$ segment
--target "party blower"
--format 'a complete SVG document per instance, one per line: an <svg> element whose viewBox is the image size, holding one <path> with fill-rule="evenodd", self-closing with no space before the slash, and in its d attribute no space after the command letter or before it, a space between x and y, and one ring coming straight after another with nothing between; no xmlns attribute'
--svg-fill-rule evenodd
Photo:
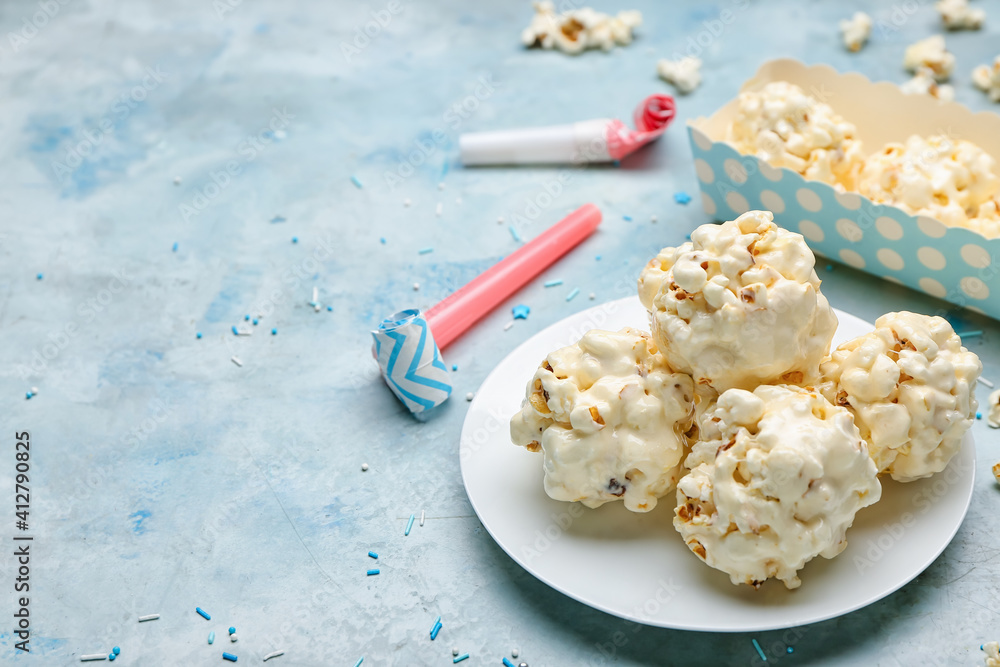
<svg viewBox="0 0 1000 667"><path fill-rule="evenodd" d="M601 211L591 203L582 206L424 313L416 309L403 310L385 319L372 334L374 339L373 354L389 387L412 413L417 414L441 404L450 396L452 389L447 368L439 353L478 321L590 235L601 222Z"/></svg>

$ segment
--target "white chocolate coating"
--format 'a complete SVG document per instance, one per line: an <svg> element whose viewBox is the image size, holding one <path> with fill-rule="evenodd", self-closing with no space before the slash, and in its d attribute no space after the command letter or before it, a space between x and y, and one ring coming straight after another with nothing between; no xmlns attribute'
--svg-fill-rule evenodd
<svg viewBox="0 0 1000 667"><path fill-rule="evenodd" d="M854 138L856 127L836 114L829 105L818 101L801 90L798 86L782 81L770 82L759 90L742 92L739 96L738 110L735 118L728 130L726 140L741 153L753 155L776 167L786 167L807 178L841 186L848 189L852 188L863 159L861 143Z"/></svg>
<svg viewBox="0 0 1000 667"><path fill-rule="evenodd" d="M981 647L985 654L985 667L1000 667L1000 645L996 642L988 642Z"/></svg>
<svg viewBox="0 0 1000 667"><path fill-rule="evenodd" d="M642 23L641 12L633 10L622 11L616 16L611 16L586 7L567 11L561 14L556 13L554 3L548 0L533 3L536 13L528 27L522 33L521 40L524 45L551 49L555 48L569 54L576 55L590 48L599 48L608 52L616 45L627 45L631 43L633 30Z"/></svg>
<svg viewBox="0 0 1000 667"><path fill-rule="evenodd" d="M944 27L949 30L977 30L981 28L985 20L986 15L984 10L970 7L967 0L939 0L935 5L935 9L939 12Z"/></svg>
<svg viewBox="0 0 1000 667"><path fill-rule="evenodd" d="M654 509L658 499L671 491L676 483L686 444L685 432L691 427L694 409L694 388L690 377L673 372L646 333L626 328L618 332L591 330L577 343L550 353L527 386L527 398L510 423L513 443L544 454L544 491L555 500L578 501L591 508L621 499L630 511L645 512Z"/></svg>
<svg viewBox="0 0 1000 667"><path fill-rule="evenodd" d="M996 160L970 141L949 139L945 136L933 136L927 139L913 135L904 144L892 143L866 159L858 180L858 192L877 203L892 204L914 215L922 214L933 217L948 225L976 228L983 225L988 227L990 204L983 212L984 221L970 222L980 215L980 207L986 204L1000 192L1000 179L995 172Z"/></svg>
<svg viewBox="0 0 1000 667"><path fill-rule="evenodd" d="M817 554L832 559L846 548L846 530L852 525L857 511L878 501L882 493L876 470L849 412L833 405L817 392L798 387L761 385L751 392L735 389L724 392L702 419L702 440L696 443L684 465L692 471L679 481L674 523L689 548L710 566L728 573L733 583L758 586L768 578L778 578L791 590L801 585L797 572Z"/></svg>
<svg viewBox="0 0 1000 667"><path fill-rule="evenodd" d="M851 19L842 20L839 25L842 35L844 45L850 52L857 52L863 47L870 37L872 26L872 19L868 14L859 11L854 14Z"/></svg>
<svg viewBox="0 0 1000 667"><path fill-rule="evenodd" d="M933 72L927 68L921 67L916 70L914 77L910 80L900 85L901 91L905 94L926 94L944 101L950 101L954 99L954 88L946 84L938 84L934 77Z"/></svg>
<svg viewBox="0 0 1000 667"><path fill-rule="evenodd" d="M702 64L701 59L691 56L687 56L675 61L661 59L657 65L657 71L660 77L675 87L680 94L688 94L700 85L701 79L700 69Z"/></svg>
<svg viewBox="0 0 1000 667"><path fill-rule="evenodd" d="M997 56L991 65L980 65L975 68L972 73L972 79L975 86L987 94L991 101L996 102L1000 102L1000 56Z"/></svg>
<svg viewBox="0 0 1000 667"><path fill-rule="evenodd" d="M879 471L890 474L897 481L906 482L930 476L943 470L958 451L964 435L974 420L977 407L974 389L982 367L978 356L963 347L960 340L946 319L905 312L885 314L877 320L875 330L839 346L822 366L824 381L820 388L828 400L851 411Z"/></svg>
<svg viewBox="0 0 1000 667"><path fill-rule="evenodd" d="M907 71L914 72L922 66L932 71L936 81L944 81L948 80L954 68L955 62L955 56L946 50L944 37L940 35L934 35L908 46L904 54L904 67Z"/></svg>
<svg viewBox="0 0 1000 667"><path fill-rule="evenodd" d="M996 390L989 395L988 400L988 405L987 422L990 427L995 428L1000 428L1000 390Z"/></svg>
<svg viewBox="0 0 1000 667"><path fill-rule="evenodd" d="M706 384L718 392L735 387L751 390L761 383L805 384L818 378L819 365L827 355L838 321L820 289L820 282L814 270L815 257L801 236L778 227L768 211L751 211L721 225L705 224L691 233L691 241L676 248L665 248L644 268L638 283L639 298L650 313L655 343L676 369L692 375L696 384Z"/></svg>

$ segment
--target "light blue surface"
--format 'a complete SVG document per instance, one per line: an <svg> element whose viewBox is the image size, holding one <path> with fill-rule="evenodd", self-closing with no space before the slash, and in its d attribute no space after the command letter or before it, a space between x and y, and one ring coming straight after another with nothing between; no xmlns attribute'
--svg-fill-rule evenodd
<svg viewBox="0 0 1000 667"><path fill-rule="evenodd" d="M32 654L16 654L11 635L13 560L5 548L0 663L65 666L119 644L124 665L218 664L224 647L249 664L280 648L279 665L447 665L454 645L475 665L498 665L514 646L530 666L756 664L755 637L773 664L878 665L977 664L980 643L997 637L1000 496L988 469L1000 455L997 434L978 422L979 475L970 513L951 548L914 583L863 611L797 631L718 636L642 628L585 607L533 580L495 545L472 514L461 483L457 451L465 400L502 357L533 333L584 307L629 295L645 261L708 219L697 202L678 206L675 191L698 192L683 121L717 109L767 59L787 55L898 82L904 45L935 32L938 19L927 1L912 16L884 1L872 13L880 23L868 48L854 56L841 49L835 23L855 10L844 3L632 3L647 19L629 48L575 57L521 49L518 36L531 17L528 3L405 2L348 62L342 48L388 3L67 2L10 2L0 6L0 200L3 204L0 245L0 409L6 429L0 456L0 494L12 514L13 432L31 430ZM370 354L370 329L403 307L427 308L516 248L509 224L526 240L587 200L606 213L599 232L444 352L456 394L425 422L415 420L386 387ZM655 61L701 42L704 86L678 102L680 116L657 144L615 167L462 170L456 159L457 133L629 115L645 94L670 89L655 77ZM872 321L888 309L938 310L941 302L840 266L821 274L830 303ZM959 64L955 76L958 99L982 110L988 103L969 83L970 68L997 55L1000 3L986 1L987 30L947 36ZM1000 325L983 317L956 313L956 327L986 332L968 343L984 360L986 376L1000 381ZM208 646L207 632L240 627L238 644ZM531 317L503 330L518 302L531 306ZM367 578L368 550L378 551L381 575ZM408 517L423 510L427 521L403 536ZM14 518L6 514L0 534L10 546ZM439 614L444 628L433 643L426 632ZM309 307L314 284L325 310ZM232 325L253 329L253 336L232 336ZM565 280L560 290L542 287L553 277ZM403 179L390 190L386 172Z"/></svg>

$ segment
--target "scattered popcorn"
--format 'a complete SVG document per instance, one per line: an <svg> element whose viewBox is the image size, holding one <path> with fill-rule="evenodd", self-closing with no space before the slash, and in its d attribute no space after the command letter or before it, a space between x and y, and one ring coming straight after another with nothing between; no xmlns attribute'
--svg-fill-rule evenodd
<svg viewBox="0 0 1000 667"><path fill-rule="evenodd" d="M1000 179L995 172L996 160L975 145L963 140L952 140L945 136L933 136L927 139L914 135L903 144L891 143L866 159L858 180L858 192L877 203L895 205L914 215L922 214L936 218L946 225L968 227L987 235L994 226L1000 225L1000 216L996 216L996 198L1000 192Z"/></svg>
<svg viewBox="0 0 1000 667"><path fill-rule="evenodd" d="M846 549L846 530L852 525L857 511L878 501L882 495L876 468L848 410L830 404L822 395L801 387L760 385L752 393L734 388L723 393L701 420L701 437L684 463L692 471L679 481L674 523L690 550L712 567L727 573L734 584L747 584L757 588L768 578L779 578L789 590L800 586L797 572L818 554L831 559Z"/></svg>
<svg viewBox="0 0 1000 667"><path fill-rule="evenodd" d="M721 225L705 224L692 231L691 240L676 248L664 248L643 270L638 285L640 300L651 314L652 330L657 347L677 370L691 374L698 385L708 385L719 393L733 387L753 390L760 383L805 384L818 378L819 364L827 355L838 322L820 288L820 282L814 270L815 257L801 236L774 225L771 212L751 211Z"/></svg>
<svg viewBox="0 0 1000 667"><path fill-rule="evenodd" d="M629 45L633 38L632 31L642 23L641 12L634 10L622 11L613 17L589 8L573 9L560 14L556 13L554 3L548 0L533 3L536 13L528 27L522 32L521 39L526 46L539 46L545 49L558 49L569 54L578 54L589 48L599 48L608 52L616 45Z"/></svg>
<svg viewBox="0 0 1000 667"><path fill-rule="evenodd" d="M648 512L676 485L687 441L685 435L693 421L694 386L690 377L673 371L645 333L626 328L618 332L591 330L577 343L548 354L530 382L520 412L511 419L511 436L513 443L544 454L544 489L555 500L583 503L593 509L611 501L623 500L626 508L635 512Z"/></svg>
<svg viewBox="0 0 1000 667"><path fill-rule="evenodd" d="M857 52L863 47L870 37L872 26L872 20L870 16L863 12L856 12L851 19L840 21L840 29L842 33L843 42L848 51Z"/></svg>
<svg viewBox="0 0 1000 667"><path fill-rule="evenodd" d="M986 660L985 667L1000 667L1000 645L996 642L989 642L980 647L986 654ZM994 472L996 475L996 467L994 467Z"/></svg>
<svg viewBox="0 0 1000 667"><path fill-rule="evenodd" d="M955 64L955 56L946 50L944 38L940 35L934 35L923 40L917 42L907 47L904 56L904 67L907 71L916 72L918 68L923 67L929 68L938 82L949 80Z"/></svg>
<svg viewBox="0 0 1000 667"><path fill-rule="evenodd" d="M976 86L987 94L991 101L996 102L1000 102L1000 56L996 56L992 65L981 65L975 68L972 73L972 78L973 82Z"/></svg>
<svg viewBox="0 0 1000 667"><path fill-rule="evenodd" d="M938 84L935 79L933 73L930 69L923 67L919 67L916 72L913 78L900 86L901 91L906 94L926 94L944 101L950 101L954 99L954 91L953 87L947 84Z"/></svg>
<svg viewBox="0 0 1000 667"><path fill-rule="evenodd" d="M850 410L879 472L889 473L896 481L908 482L941 472L959 450L963 437L975 418L977 407L974 391L982 366L977 356L964 347L946 319L905 312L885 314L877 320L875 330L839 346L822 366L824 381L819 387L829 401Z"/></svg>
<svg viewBox="0 0 1000 667"><path fill-rule="evenodd" d="M659 76L676 88L679 93L686 94L691 92L700 85L701 80L700 69L702 62L699 58L687 56L675 61L662 59L658 62L657 69Z"/></svg>
<svg viewBox="0 0 1000 667"><path fill-rule="evenodd" d="M981 9L974 9L969 7L968 0L940 0L934 4L945 27L950 30L960 30L964 29L979 30L985 20L985 11Z"/></svg>
<svg viewBox="0 0 1000 667"><path fill-rule="evenodd" d="M989 411L987 415L987 422L990 427L995 428L1000 428L1000 389L990 394L988 399L989 407Z"/></svg>
<svg viewBox="0 0 1000 667"><path fill-rule="evenodd" d="M829 105L818 101L793 84L779 81L769 83L759 90L743 92L739 96L737 113L725 139L741 153L754 155L776 167L786 167L810 179L817 180L851 189L863 159L861 142L855 138L856 127L837 115Z"/></svg>

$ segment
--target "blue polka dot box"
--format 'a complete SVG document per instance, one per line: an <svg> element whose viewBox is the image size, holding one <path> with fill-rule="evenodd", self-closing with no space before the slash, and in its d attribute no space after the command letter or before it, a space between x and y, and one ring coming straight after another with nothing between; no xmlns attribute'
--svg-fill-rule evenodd
<svg viewBox="0 0 1000 667"><path fill-rule="evenodd" d="M776 168L755 157L741 154L723 140L737 108L735 99L711 116L690 121L688 128L703 209L717 221L730 220L750 209L772 210L777 225L802 234L815 253L963 307L1000 320L1000 238L989 239L969 229L947 226L928 216L914 216L897 207L878 204L859 194L838 191L825 183L809 180L786 168ZM944 135L973 142L997 159L1000 170L1000 114L989 112L976 113L957 103L944 103L926 95L902 95L897 85L886 82L874 83L858 73L841 74L826 65L808 67L797 61L785 59L767 62L741 90L756 89L771 81L789 81L834 109L841 117L855 125L866 155L880 150L888 142L903 142L911 135Z"/></svg>

